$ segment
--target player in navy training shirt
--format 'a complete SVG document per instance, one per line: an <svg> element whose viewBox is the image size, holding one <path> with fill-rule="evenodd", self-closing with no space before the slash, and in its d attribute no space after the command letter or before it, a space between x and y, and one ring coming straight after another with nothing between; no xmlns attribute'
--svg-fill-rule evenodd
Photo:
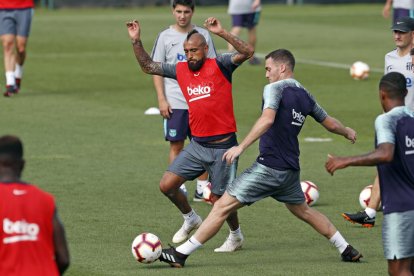
<svg viewBox="0 0 414 276"><path fill-rule="evenodd" d="M339 157L329 155L326 164L327 171L332 174L337 170L350 166L372 166L377 165L380 186L382 207L384 215L382 234L384 255L388 262L388 271L390 275L414 275L414 269L414 141L414 112L404 105L404 98L407 94L406 79L401 73L392 72L382 77L379 86L379 92L381 104L385 113L378 116L375 121L376 137L376 149L369 153L357 156Z"/></svg>
<svg viewBox="0 0 414 276"><path fill-rule="evenodd" d="M315 230L328 239L339 251L344 262L357 262L363 256L347 242L325 215L307 205L300 185L299 146L297 137L305 121L307 115L309 115L331 132L343 136L352 142L356 141L356 132L350 128L346 127L336 119L328 115L318 104L309 92L297 81L293 77L295 60L290 50L280 49L272 52L266 56L266 76L270 83L265 86L263 94L263 109L262 114L244 140L237 146L231 148L224 153L223 158L228 163L234 162L244 151L248 147L260 138L260 153L256 162L233 181L227 188L225 193L215 204L212 210L196 232L189 240L175 249L171 248L163 250L160 260L176 267L183 267L187 257L216 234L229 214L242 207L253 203L267 197L271 197L285 204L288 209L297 217L311 225Z"/></svg>

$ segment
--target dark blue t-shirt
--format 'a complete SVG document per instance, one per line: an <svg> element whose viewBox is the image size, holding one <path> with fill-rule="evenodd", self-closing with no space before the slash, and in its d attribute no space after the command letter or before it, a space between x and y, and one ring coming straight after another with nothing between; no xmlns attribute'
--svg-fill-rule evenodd
<svg viewBox="0 0 414 276"><path fill-rule="evenodd" d="M380 182L382 209L384 214L414 210L414 112L405 107L396 107L386 113L378 116L375 122L376 134L376 141L377 145L384 143L390 143L395 145L393 161L387 163L377 165Z"/></svg>
<svg viewBox="0 0 414 276"><path fill-rule="evenodd" d="M289 169L296 170L300 170L299 161L299 157L300 153L298 139L297 137L301 130L307 115L311 116L319 123L323 121L328 115L317 103L309 92L297 81L293 79L286 79L269 84L264 87L263 98L263 105L262 109L270 108L277 111L275 121L268 131L261 136L259 146L260 154L257 159L257 162L268 167L280 170L285 170Z"/></svg>

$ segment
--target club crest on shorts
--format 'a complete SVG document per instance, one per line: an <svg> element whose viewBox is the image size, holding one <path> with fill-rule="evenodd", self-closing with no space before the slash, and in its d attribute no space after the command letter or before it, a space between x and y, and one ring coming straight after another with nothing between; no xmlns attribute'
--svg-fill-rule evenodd
<svg viewBox="0 0 414 276"><path fill-rule="evenodd" d="M170 129L169 132L169 136L171 137L175 137L177 134L177 130L175 129Z"/></svg>

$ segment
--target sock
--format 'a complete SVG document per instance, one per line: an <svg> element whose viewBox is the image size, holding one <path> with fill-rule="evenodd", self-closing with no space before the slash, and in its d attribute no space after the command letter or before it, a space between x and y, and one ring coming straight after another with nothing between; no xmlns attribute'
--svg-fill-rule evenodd
<svg viewBox="0 0 414 276"><path fill-rule="evenodd" d="M367 207L365 210L366 214L371 218L375 218L376 216L376 210L372 208Z"/></svg>
<svg viewBox="0 0 414 276"><path fill-rule="evenodd" d="M183 214L183 217L186 223L191 224L192 224L192 223L198 216L196 212L192 209L189 213L185 214Z"/></svg>
<svg viewBox="0 0 414 276"><path fill-rule="evenodd" d="M12 71L8 71L5 73L6 77L6 85L9 86L13 86L15 85L15 81L14 72Z"/></svg>
<svg viewBox="0 0 414 276"><path fill-rule="evenodd" d="M239 227L239 228L235 230L234 231L230 230L229 238L232 239L238 239L242 238L242 236L240 226Z"/></svg>
<svg viewBox="0 0 414 276"><path fill-rule="evenodd" d="M176 250L177 251L180 253L187 255L189 255L196 250L202 246L202 244L198 241L196 240L194 236L193 236L183 244L177 247Z"/></svg>
<svg viewBox="0 0 414 276"><path fill-rule="evenodd" d="M197 188L197 193L202 193L204 189L204 187L206 187L209 181L207 180L197 180L197 184L196 188L197 186L196 190Z"/></svg>
<svg viewBox="0 0 414 276"><path fill-rule="evenodd" d="M15 78L21 79L22 78L23 70L23 66L20 65L16 63L15 68L14 74Z"/></svg>
<svg viewBox="0 0 414 276"><path fill-rule="evenodd" d="M339 232L338 230L329 240L338 250L341 254L342 254L348 245L349 245L343 237Z"/></svg>

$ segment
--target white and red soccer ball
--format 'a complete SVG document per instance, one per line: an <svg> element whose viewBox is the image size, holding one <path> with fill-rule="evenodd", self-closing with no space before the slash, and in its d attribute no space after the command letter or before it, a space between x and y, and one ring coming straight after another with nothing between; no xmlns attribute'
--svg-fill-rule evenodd
<svg viewBox="0 0 414 276"><path fill-rule="evenodd" d="M142 233L135 238L132 243L131 248L132 253L134 257L138 262L147 264L151 263L155 261L160 257L162 250L162 245L160 239L155 235L151 233Z"/></svg>
<svg viewBox="0 0 414 276"><path fill-rule="evenodd" d="M317 185L310 181L302 181L300 184L306 200L306 203L310 206L314 205L317 201L319 198L319 190L317 186Z"/></svg>
<svg viewBox="0 0 414 276"><path fill-rule="evenodd" d="M350 69L350 74L353 79L358 80L363 80L368 78L369 76L370 70L369 65L361 61L356 61L358 62L353 63Z"/></svg>

